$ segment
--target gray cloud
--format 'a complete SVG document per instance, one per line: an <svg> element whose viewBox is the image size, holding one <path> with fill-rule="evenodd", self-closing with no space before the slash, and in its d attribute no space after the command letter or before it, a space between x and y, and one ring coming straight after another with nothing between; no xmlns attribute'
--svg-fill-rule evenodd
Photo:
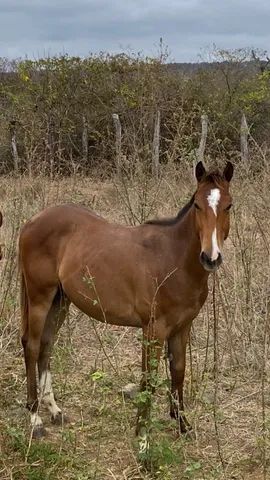
<svg viewBox="0 0 270 480"><path fill-rule="evenodd" d="M195 61L201 49L214 43L223 48L233 48L249 46L266 49L270 48L270 2L266 0L228 0L221 2L213 0L71 0L0 0L0 56L18 57L27 55L37 57L47 54L68 53L78 55L86 55L90 52L109 51L113 53L128 49L154 55L157 51L157 45L161 36L169 47L173 59L180 61Z"/></svg>

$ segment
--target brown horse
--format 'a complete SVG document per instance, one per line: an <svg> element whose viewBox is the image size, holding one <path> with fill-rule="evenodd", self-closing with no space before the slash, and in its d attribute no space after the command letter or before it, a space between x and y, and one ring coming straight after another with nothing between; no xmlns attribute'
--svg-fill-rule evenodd
<svg viewBox="0 0 270 480"><path fill-rule="evenodd" d="M151 390L149 375L152 363L148 361L154 350L157 365L164 342L168 341L168 348L172 386L171 416L179 419L181 432L185 432L190 427L183 413L183 385L185 370L185 352L192 321L197 316L207 297L208 291L207 283L209 272L215 271L222 262L221 251L223 244L229 233L229 210L231 206L231 197L229 193L229 183L233 174L233 166L229 161L222 174L217 172L207 173L200 161L196 167L197 190L188 203L175 218L148 222L140 226L130 227L110 223L81 206L63 205L48 208L33 217L22 229L19 242L19 253L21 272L22 337L27 375L27 407L30 411L34 437L40 437L45 431L38 411L39 399L44 402L52 416L52 422L62 421L62 413L54 399L49 362L55 336L64 320L71 302L87 315L100 321L115 325L141 327L143 331L142 354L142 376L141 389ZM148 403L138 409L137 433L142 434L148 413ZM39 373L40 399L37 394L36 365Z"/></svg>

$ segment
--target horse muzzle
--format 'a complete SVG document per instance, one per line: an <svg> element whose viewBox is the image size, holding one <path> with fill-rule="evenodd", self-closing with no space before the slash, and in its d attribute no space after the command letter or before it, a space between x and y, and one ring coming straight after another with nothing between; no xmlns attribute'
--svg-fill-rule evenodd
<svg viewBox="0 0 270 480"><path fill-rule="evenodd" d="M222 257L220 253L218 255L217 259L213 260L203 251L200 255L200 261L205 270L209 272L214 272L218 269L222 262Z"/></svg>

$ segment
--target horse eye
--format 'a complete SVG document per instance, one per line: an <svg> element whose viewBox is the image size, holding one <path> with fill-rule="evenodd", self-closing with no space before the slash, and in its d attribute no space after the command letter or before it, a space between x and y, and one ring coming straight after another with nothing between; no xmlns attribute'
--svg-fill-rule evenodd
<svg viewBox="0 0 270 480"><path fill-rule="evenodd" d="M231 203L225 210L225 211L229 211L231 209L232 205Z"/></svg>
<svg viewBox="0 0 270 480"><path fill-rule="evenodd" d="M194 203L195 208L198 210L200 210L200 208L198 204L196 203Z"/></svg>

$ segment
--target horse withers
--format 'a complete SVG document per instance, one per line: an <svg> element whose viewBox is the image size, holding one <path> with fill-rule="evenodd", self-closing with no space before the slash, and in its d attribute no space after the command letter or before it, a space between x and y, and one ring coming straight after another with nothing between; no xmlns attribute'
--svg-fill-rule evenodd
<svg viewBox="0 0 270 480"><path fill-rule="evenodd" d="M50 368L50 358L55 337L66 316L71 302L87 315L102 322L115 325L141 327L143 332L142 353L142 373L141 390L151 390L150 374L154 364L156 369L163 345L167 340L171 378L171 416L177 418L182 432L190 428L183 411L183 385L185 370L186 346L192 322L206 301L208 290L207 284L209 273L214 271L221 265L223 243L229 232L229 212L232 202L228 187L233 174L233 165L228 161L223 172L207 172L200 161L195 170L197 189L188 203L174 218L150 221L139 226L132 227L110 223L83 207L70 204L50 207L30 219L22 228L19 241L19 256L21 275L22 341L24 351L27 380L27 407L30 412L34 438L42 436L45 432L38 408L41 399L51 414L53 422L62 422L62 413L54 398ZM148 402L138 410L137 432L142 436L148 413ZM40 396L37 391L36 367L38 367ZM153 363L150 358L153 353L157 361Z"/></svg>

